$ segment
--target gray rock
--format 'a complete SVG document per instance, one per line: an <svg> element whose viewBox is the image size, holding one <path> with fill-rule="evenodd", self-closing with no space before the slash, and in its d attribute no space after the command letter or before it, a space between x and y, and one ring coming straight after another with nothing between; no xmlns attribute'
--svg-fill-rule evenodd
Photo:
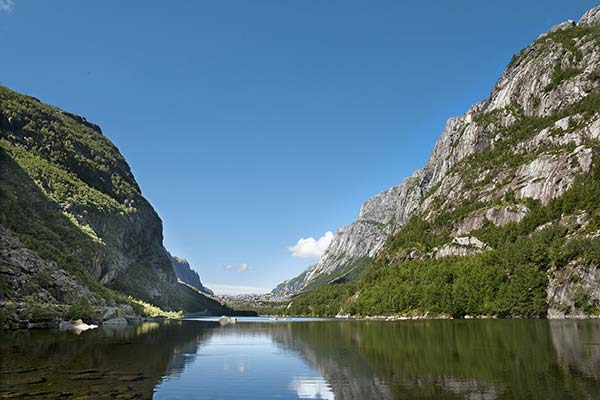
<svg viewBox="0 0 600 400"><path fill-rule="evenodd" d="M568 20L566 21L565 21L555 25L546 32L539 36L539 38L542 38L550 33L556 32L564 30L571 28L577 24L572 20Z"/></svg>
<svg viewBox="0 0 600 400"><path fill-rule="evenodd" d="M107 307L106 306L105 311L102 317L103 320L108 320L116 317L118 308L116 307Z"/></svg>
<svg viewBox="0 0 600 400"><path fill-rule="evenodd" d="M280 296L283 298L287 298L299 292L306 284L307 277L310 273L316 266L316 264L309 266L306 270L296 277L285 281L281 283L276 287L272 290L271 294L276 296Z"/></svg>
<svg viewBox="0 0 600 400"><path fill-rule="evenodd" d="M231 325L236 323L237 321L238 320L234 317L221 316L218 321L221 326Z"/></svg>
<svg viewBox="0 0 600 400"><path fill-rule="evenodd" d="M548 318L555 319L560 319L568 317L573 318L582 318L591 315L586 311L585 306L590 305L596 305L595 310L600 309L600 266L593 263L583 263L575 259L563 268L552 268L548 273L549 281L547 290L548 312ZM582 301L586 304L577 304Z"/></svg>
<svg viewBox="0 0 600 400"><path fill-rule="evenodd" d="M214 296L214 292L203 285L200 279L199 273L192 269L189 263L186 259L179 257L174 257L169 253L168 255L173 269L178 279L182 282L191 286L208 295Z"/></svg>
<svg viewBox="0 0 600 400"><path fill-rule="evenodd" d="M452 240L452 242L443 246L438 250L434 252L434 257L437 258L452 256L464 256L476 254L489 249L490 247L477 238L472 236L465 237L457 237Z"/></svg>
<svg viewBox="0 0 600 400"><path fill-rule="evenodd" d="M591 118L576 114L565 116L552 127L533 132L511 149L520 163L497 170L478 170L474 177L466 177L461 173L467 157L494 147L504 139L504 128L509 127L522 117L547 117L580 101L600 85L596 80L590 79L591 74L600 70L600 52L594 40L577 39L576 44L582 55L581 59L568 56L570 51L546 34L517 55L507 68L487 99L474 105L463 115L449 119L425 166L400 184L372 197L363 204L356 221L338 230L333 241L315 265L311 265L304 273L283 286L289 292L293 290L300 291L322 274L331 274L361 257L376 255L389 236L397 232L414 214L430 220L443 211L449 211L468 200L477 199L485 203L497 203L506 196L513 195L516 199L532 198L544 204L562 194L574 184L576 175L590 173L593 150L591 143L600 138L600 112ZM497 225L520 221L528 211L527 207L515 204L477 211L455 224L454 235L463 236L482 226L485 220ZM444 254L471 254L482 249L452 243L440 250ZM556 67L571 68L582 72L556 84L551 85ZM578 23L583 26L598 25L600 17L600 7L596 7L585 14ZM573 21L566 21L551 28L550 32L573 28ZM482 122L480 116L494 115L494 119L489 123Z"/></svg>
<svg viewBox="0 0 600 400"><path fill-rule="evenodd" d="M0 286L2 290L0 300L20 301L31 295L34 301L70 304L88 291L89 278L80 278L82 272L88 274L100 284L116 287L125 294L133 293L158 306L168 308L185 303L189 308L198 309L204 307L216 312L225 311L225 307L201 294L190 296L188 288L178 282L163 244L162 221L149 202L144 198L127 162L121 153L101 132L100 128L82 117L39 102L0 86L0 126L0 138L26 154L48 162L62 172L58 174L38 174L32 166L19 163L14 152L4 150L0 168L0 179L3 185L2 203L11 198L9 208L4 207L4 214L13 212L13 204L20 208L16 211L26 216L22 224L9 215L5 226L0 233ZM14 238L32 236L31 228L39 232L34 241L24 240L13 246ZM54 260L71 264L57 265L35 255L37 249L43 257L51 253ZM89 299L94 306L106 306L106 301L98 295ZM45 233L37 225L46 221L55 221L47 226L51 230ZM70 275L73 266L78 273ZM60 176L71 176L66 181Z"/></svg>
<svg viewBox="0 0 600 400"><path fill-rule="evenodd" d="M80 297L89 293L88 289L79 284L73 276L59 267L54 262L42 259L32 251L26 248L14 233L0 225L0 277L4 289L0 295L0 300L3 296L8 299L17 299L29 295L37 302L69 303Z"/></svg>
<svg viewBox="0 0 600 400"><path fill-rule="evenodd" d="M509 223L518 222L526 215L529 210L526 206L518 204L499 207L494 207L483 210L475 211L456 225L455 232L455 236L463 236L482 227L487 221L497 226L502 226Z"/></svg>
<svg viewBox="0 0 600 400"><path fill-rule="evenodd" d="M582 16L578 22L578 25L583 26L595 26L600 25L600 5L589 10Z"/></svg>
<svg viewBox="0 0 600 400"><path fill-rule="evenodd" d="M549 31L550 32L555 32L565 30L571 28L576 25L575 21L571 20L567 20L552 27Z"/></svg>

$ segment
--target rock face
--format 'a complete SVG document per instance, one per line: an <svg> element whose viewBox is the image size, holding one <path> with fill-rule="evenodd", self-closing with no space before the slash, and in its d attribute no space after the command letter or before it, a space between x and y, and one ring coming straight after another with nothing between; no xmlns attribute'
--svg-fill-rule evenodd
<svg viewBox="0 0 600 400"><path fill-rule="evenodd" d="M497 226L502 226L512 222L518 222L526 215L529 210L526 206L519 204L500 207L494 207L487 209L473 212L458 224L455 229L455 234L458 236L467 234L472 231L479 229L488 221Z"/></svg>
<svg viewBox="0 0 600 400"><path fill-rule="evenodd" d="M199 312L214 308L220 314L228 310L179 283L163 244L162 223L156 212L144 197L126 161L119 151L102 133L99 127L83 118L42 103L37 99L19 94L0 86L0 271L0 284L6 301L20 301L26 296L33 296L34 300L67 303L87 292L96 303L112 301L102 285L165 308Z"/></svg>
<svg viewBox="0 0 600 400"><path fill-rule="evenodd" d="M551 269L549 276L549 283L547 292L549 305L548 314L548 318L559 319L570 317L582 318L594 313L596 309L585 309L591 304L600 303L600 265L594 264L584 264L574 259L566 268L560 269Z"/></svg>
<svg viewBox="0 0 600 400"><path fill-rule="evenodd" d="M194 271L187 260L183 258L173 256L169 253L169 258L174 271L178 279L183 282L209 295L214 295L214 292L203 285L200 279L198 272Z"/></svg>
<svg viewBox="0 0 600 400"><path fill-rule="evenodd" d="M490 248L478 238L469 236L467 237L457 237L453 239L451 243L446 244L436 251L434 257L438 258L450 256L465 256L479 253Z"/></svg>
<svg viewBox="0 0 600 400"><path fill-rule="evenodd" d="M317 264L312 264L314 265L309 266L306 271L295 277L289 280L283 282L273 289L271 293L275 295L284 296L289 296L293 295L297 293L306 286L307 275L308 277L311 271Z"/></svg>
<svg viewBox="0 0 600 400"><path fill-rule="evenodd" d="M578 24L581 26L595 26L600 25L600 7L595 7L586 12L580 19Z"/></svg>
<svg viewBox="0 0 600 400"><path fill-rule="evenodd" d="M600 84L600 47L599 42L600 6L586 12L579 22L568 21L557 25L513 58L487 99L474 105L463 115L449 119L425 166L400 184L375 196L364 203L355 222L338 230L334 239L316 265L309 267L299 285L296 278L293 287L279 288L287 291L302 290L320 277L333 274L358 258L375 256L391 234L397 233L411 217L417 216L431 221L443 212L451 212L466 203L481 202L481 207L453 223L455 237L464 236L488 223L503 225L521 220L529 210L522 200L527 199L545 204L562 194L574 184L577 175L591 172L593 154L600 136L600 109L590 112L588 104L594 104ZM451 242L439 251L457 254L457 243ZM582 104L587 104L588 108L584 113Z"/></svg>
<svg viewBox="0 0 600 400"><path fill-rule="evenodd" d="M89 290L76 281L72 275L59 268L55 262L42 259L36 254L25 247L13 233L0 225L0 281L2 285L0 292L0 300L26 297L30 295L35 302L71 303L79 297L88 294Z"/></svg>

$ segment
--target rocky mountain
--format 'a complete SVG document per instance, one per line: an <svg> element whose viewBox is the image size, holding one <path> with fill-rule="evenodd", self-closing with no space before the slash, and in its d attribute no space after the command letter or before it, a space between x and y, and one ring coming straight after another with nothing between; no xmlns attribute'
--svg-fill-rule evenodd
<svg viewBox="0 0 600 400"><path fill-rule="evenodd" d="M168 255L173 269L176 275L178 280L195 288L204 293L212 296L214 293L213 291L203 285L200 279L198 272L194 271L187 260L183 258L173 256L169 253Z"/></svg>
<svg viewBox="0 0 600 400"><path fill-rule="evenodd" d="M374 279L374 271L409 262L461 256L466 258L499 251L505 244L486 242L483 237L495 226L497 235L533 219L533 215L545 209L549 217L535 219L540 224L521 234L530 236L551 226L563 226L563 234L579 240L594 240L600 233L596 228L595 206L578 204L573 208L565 206L561 213L550 209L577 190L592 190L586 185L595 168L600 141L600 6L588 11L577 23L569 20L555 26L513 57L487 99L474 105L463 115L449 119L425 166L396 186L367 200L362 206L357 221L338 230L333 241L318 262L297 278L279 286L276 290L283 293L312 291L330 284L360 281L359 287L369 287L365 280ZM574 297L585 298L586 304L600 302L600 277L594 260L582 261L580 254L544 268L549 316L583 312Z"/></svg>
<svg viewBox="0 0 600 400"><path fill-rule="evenodd" d="M272 294L277 295L287 296L297 294L305 287L306 283L306 278L311 272L315 268L316 264L312 264L304 271L299 275L291 279L284 281L276 286L271 292Z"/></svg>
<svg viewBox="0 0 600 400"><path fill-rule="evenodd" d="M89 297L93 304L107 304L126 300L128 295L164 308L197 312L208 311L227 314L228 309L178 281L167 252L163 246L162 222L156 212L144 197L124 157L96 125L83 118L43 103L37 99L0 87L0 291L2 300L17 301L69 303L82 295Z"/></svg>

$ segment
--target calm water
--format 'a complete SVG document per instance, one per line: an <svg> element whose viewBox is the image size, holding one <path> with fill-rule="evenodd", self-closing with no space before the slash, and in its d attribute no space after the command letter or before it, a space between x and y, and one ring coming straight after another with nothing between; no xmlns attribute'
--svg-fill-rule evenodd
<svg viewBox="0 0 600 400"><path fill-rule="evenodd" d="M600 399L600 321L561 321L485 320L372 322L368 321L293 321L277 322L243 321L234 326L220 327L216 322L191 320L148 323L123 329L99 329L82 333L50 331L23 331L0 334L0 398L90 398L223 399L576 399Z"/></svg>

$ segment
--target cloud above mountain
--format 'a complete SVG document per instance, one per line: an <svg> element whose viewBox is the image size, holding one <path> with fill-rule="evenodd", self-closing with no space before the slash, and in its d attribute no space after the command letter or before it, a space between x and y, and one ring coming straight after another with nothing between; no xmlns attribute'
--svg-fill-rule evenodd
<svg viewBox="0 0 600 400"><path fill-rule="evenodd" d="M327 231L323 236L317 239L313 237L304 238L300 238L296 244L288 247L288 249L294 257L309 258L319 258L324 252L333 240L334 236L333 232Z"/></svg>

